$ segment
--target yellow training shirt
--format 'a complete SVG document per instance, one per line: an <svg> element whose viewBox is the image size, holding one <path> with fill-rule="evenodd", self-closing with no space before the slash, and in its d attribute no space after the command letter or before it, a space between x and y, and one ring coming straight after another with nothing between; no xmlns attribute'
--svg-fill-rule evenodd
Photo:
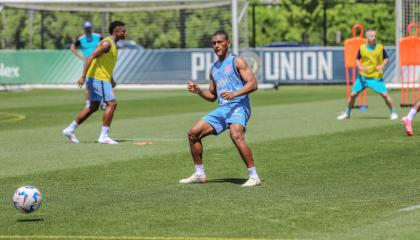
<svg viewBox="0 0 420 240"><path fill-rule="evenodd" d="M383 78L383 71L380 71L376 69L376 67L382 64L384 59L383 58L383 45L381 44L377 44L374 50L368 48L367 44L362 44L360 48L361 60L361 64L368 69L366 70L368 71L362 71L359 73L363 76L368 78L381 79Z"/></svg>
<svg viewBox="0 0 420 240"><path fill-rule="evenodd" d="M108 41L111 43L111 47L109 51L93 59L88 70L87 74L87 78L93 78L96 80L106 81L110 82L113 74L113 70L115 66L117 61L117 57L118 53L116 45L113 39L109 36L100 41L98 46L104 42L104 41Z"/></svg>

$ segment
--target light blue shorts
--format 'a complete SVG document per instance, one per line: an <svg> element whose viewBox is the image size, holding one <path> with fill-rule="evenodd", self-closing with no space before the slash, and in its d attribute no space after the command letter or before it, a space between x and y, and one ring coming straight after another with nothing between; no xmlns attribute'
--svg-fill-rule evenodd
<svg viewBox="0 0 420 240"><path fill-rule="evenodd" d="M86 84L87 86L90 101L104 101L106 102L115 100L115 96L110 82L103 81L92 79L94 78L87 78Z"/></svg>
<svg viewBox="0 0 420 240"><path fill-rule="evenodd" d="M354 93L360 92L366 88L370 88L371 89L377 93L386 93L387 91L387 89L385 83L383 79L377 79L367 78L363 76L358 76L353 86L352 91Z"/></svg>
<svg viewBox="0 0 420 240"><path fill-rule="evenodd" d="M210 124L215 130L217 135L221 133L228 128L232 124L241 124L245 129L250 116L250 112L247 108L242 105L236 105L234 106L223 106L219 107L213 111L201 118Z"/></svg>

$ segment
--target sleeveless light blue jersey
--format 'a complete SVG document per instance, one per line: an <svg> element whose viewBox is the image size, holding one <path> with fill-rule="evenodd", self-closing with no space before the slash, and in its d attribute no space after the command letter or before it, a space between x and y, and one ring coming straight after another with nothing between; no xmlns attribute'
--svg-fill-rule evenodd
<svg viewBox="0 0 420 240"><path fill-rule="evenodd" d="M89 57L94 51L101 40L102 38L100 34L96 33L93 33L89 36L83 35L78 38L77 42L78 42L77 46L80 47L80 50L85 58Z"/></svg>
<svg viewBox="0 0 420 240"><path fill-rule="evenodd" d="M236 67L235 62L236 56L229 54L222 62L218 61L213 64L211 71L212 76L214 80L216 89L218 102L219 106L235 106L239 104L244 106L250 112L250 105L248 95L244 95L230 100L223 99L220 95L224 92L232 92L237 91L243 88L244 83Z"/></svg>

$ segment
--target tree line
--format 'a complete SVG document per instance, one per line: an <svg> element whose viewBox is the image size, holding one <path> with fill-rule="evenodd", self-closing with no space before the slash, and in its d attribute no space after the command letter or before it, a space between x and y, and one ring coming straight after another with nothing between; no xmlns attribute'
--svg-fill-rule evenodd
<svg viewBox="0 0 420 240"><path fill-rule="evenodd" d="M147 12L100 13L48 11L35 11L7 8L0 12L0 49L65 49L83 32L82 25L84 21L89 20L94 24L94 31L107 33L107 29L102 27L103 20L107 23L117 19L126 22L130 40L146 48L201 48L210 46L209 38L214 31L221 29L231 32L231 10L225 7L216 8L187 10L178 10ZM249 43L258 47L274 42L302 42L312 45L321 45L340 46L346 38L351 37L351 27L356 23L363 24L366 29L374 29L378 31L378 40L387 45L395 45L395 2L388 0L348 0L344 1L320 0L282 0L269 2L260 0L250 0L246 22L242 21L239 30L241 34L241 43Z"/></svg>

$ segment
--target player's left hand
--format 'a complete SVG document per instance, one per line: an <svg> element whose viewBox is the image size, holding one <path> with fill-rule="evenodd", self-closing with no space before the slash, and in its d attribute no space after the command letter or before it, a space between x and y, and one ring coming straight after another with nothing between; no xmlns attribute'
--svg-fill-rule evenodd
<svg viewBox="0 0 420 240"><path fill-rule="evenodd" d="M220 94L222 95L221 96L223 99L230 100L234 99L236 97L236 93L234 92L224 92Z"/></svg>
<svg viewBox="0 0 420 240"><path fill-rule="evenodd" d="M81 77L78 81L77 83L80 89L84 84L85 82L85 77Z"/></svg>
<svg viewBox="0 0 420 240"><path fill-rule="evenodd" d="M384 66L383 65L379 65L375 68L379 71L383 71L384 70Z"/></svg>

